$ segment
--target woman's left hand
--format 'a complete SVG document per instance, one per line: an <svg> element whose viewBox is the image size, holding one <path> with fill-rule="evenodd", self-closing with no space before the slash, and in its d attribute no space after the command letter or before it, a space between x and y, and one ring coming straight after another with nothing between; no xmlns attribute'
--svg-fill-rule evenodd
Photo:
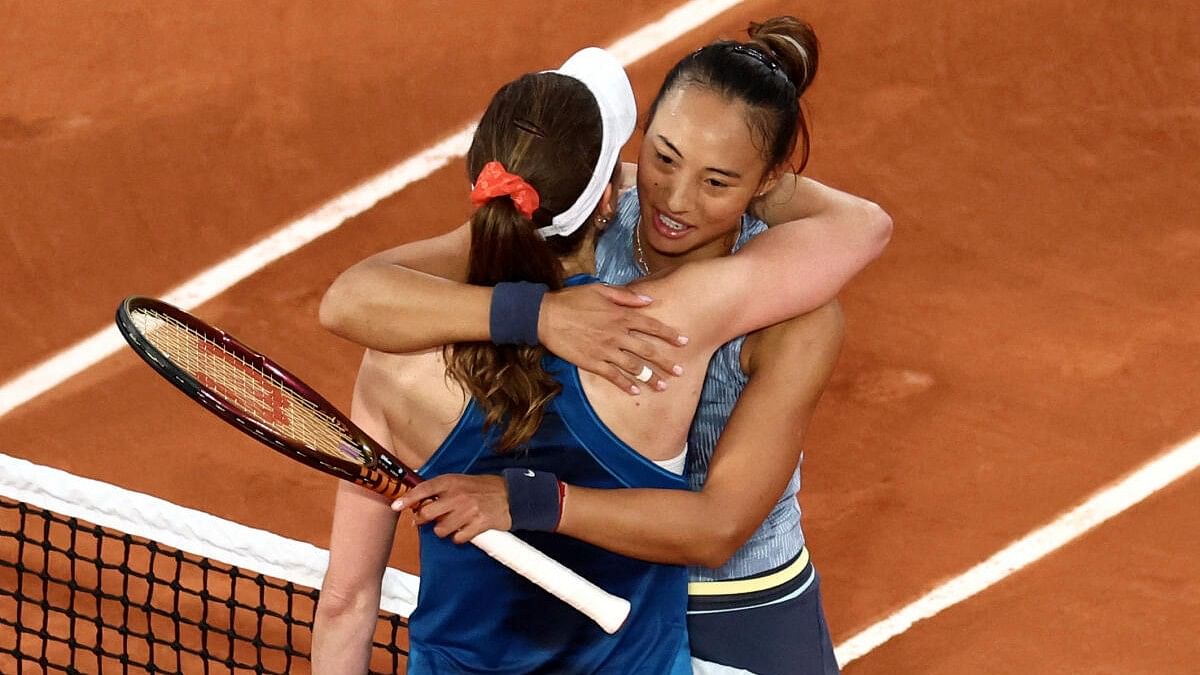
<svg viewBox="0 0 1200 675"><path fill-rule="evenodd" d="M482 532L490 529L506 531L511 527L507 488L503 478L495 475L477 475L445 474L420 483L391 505L396 512L410 507L417 525L434 523L433 531L439 538L451 537L454 542L460 544L466 543Z"/></svg>
<svg viewBox="0 0 1200 675"><path fill-rule="evenodd" d="M643 384L653 391L667 389L666 378L682 375L674 349L688 342L679 331L640 311L653 300L626 288L594 283L546 293L542 301L538 332L539 340L547 349L583 370L599 375L630 394L638 394Z"/></svg>

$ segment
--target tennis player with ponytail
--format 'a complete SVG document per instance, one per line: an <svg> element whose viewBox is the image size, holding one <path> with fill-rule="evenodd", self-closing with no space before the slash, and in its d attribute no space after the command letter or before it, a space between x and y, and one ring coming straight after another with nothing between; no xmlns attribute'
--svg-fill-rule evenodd
<svg viewBox="0 0 1200 675"><path fill-rule="evenodd" d="M693 490L594 490L574 484L561 505L556 492L532 489L521 476L438 476L411 495L408 504L433 495L439 499L418 509L419 522L436 522L432 532L461 542L485 528L528 530L531 521L557 521L557 531L642 560L692 564L688 621L696 672L837 673L820 603L819 583L805 547L795 495L799 482L800 437L833 367L841 341L841 312L835 303L720 346L710 363L689 441L686 473ZM754 260L755 278L737 281L757 288L753 302L773 305L780 318L798 315L830 301L843 284L880 252L890 233L890 221L875 205L783 171L798 141L806 159L809 139L798 101L817 70L817 44L809 26L783 16L752 27L749 42L718 41L687 56L672 69L654 102L639 159L638 188L622 195L613 221L599 238L597 272L604 281L623 283L699 261ZM379 350L411 350L455 340L535 341L623 388L635 380L656 382L696 340L693 315L679 312L679 305L713 293L713 285L698 282L669 299L657 290L658 276L628 292L591 285L547 293L538 316L514 331L511 324L536 303L506 313L513 291L446 283L464 279L468 232L461 229L443 237L394 249L359 264L334 283L322 306L322 321L335 332ZM628 328L673 338L675 325L692 339L687 348L672 350L626 334ZM645 406L690 387L696 366L683 362L683 377L671 377L664 393L631 398ZM644 316L633 317L609 302L646 303L642 296L654 298ZM782 224L768 232L759 217ZM679 279L680 269L663 280Z"/></svg>

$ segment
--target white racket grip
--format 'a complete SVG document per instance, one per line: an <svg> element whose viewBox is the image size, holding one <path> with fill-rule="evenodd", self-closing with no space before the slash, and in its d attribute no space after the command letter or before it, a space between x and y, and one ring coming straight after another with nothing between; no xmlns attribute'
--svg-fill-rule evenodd
<svg viewBox="0 0 1200 675"><path fill-rule="evenodd" d="M487 529L470 541L490 556L578 610L593 620L608 634L615 633L624 623L629 614L631 606L629 600L610 594L539 550L508 532Z"/></svg>

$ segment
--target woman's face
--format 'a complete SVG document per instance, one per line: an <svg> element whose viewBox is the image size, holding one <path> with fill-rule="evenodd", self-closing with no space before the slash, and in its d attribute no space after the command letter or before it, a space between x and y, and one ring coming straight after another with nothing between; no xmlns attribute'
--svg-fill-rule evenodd
<svg viewBox="0 0 1200 675"><path fill-rule="evenodd" d="M648 128L640 150L637 177L641 212L640 235L649 258L652 251L678 264L688 260L716 257L727 253L736 235L735 228L754 197L770 186L771 181L764 182L765 163L751 133L744 103L728 100L702 86L684 85L667 92Z"/></svg>

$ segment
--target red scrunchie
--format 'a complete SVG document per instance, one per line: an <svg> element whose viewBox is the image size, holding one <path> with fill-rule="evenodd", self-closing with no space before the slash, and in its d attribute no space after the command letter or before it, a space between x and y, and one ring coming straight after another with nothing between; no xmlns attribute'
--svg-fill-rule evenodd
<svg viewBox="0 0 1200 675"><path fill-rule="evenodd" d="M496 197L505 196L509 197L519 212L527 218L532 219L534 213L540 205L540 198L535 188L519 176L508 172L499 161L489 161L483 168L477 178L470 196L472 203L479 208Z"/></svg>

